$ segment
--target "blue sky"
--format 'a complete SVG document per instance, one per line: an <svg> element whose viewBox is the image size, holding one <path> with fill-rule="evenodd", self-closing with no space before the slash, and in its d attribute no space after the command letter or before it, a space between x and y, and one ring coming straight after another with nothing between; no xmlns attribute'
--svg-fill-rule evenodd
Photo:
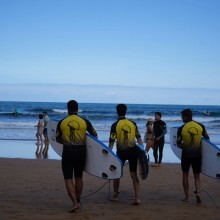
<svg viewBox="0 0 220 220"><path fill-rule="evenodd" d="M81 101L98 102L111 102L123 100L130 103L153 103L157 102L171 104L220 104L220 13L220 0L99 0L0 0L0 73L1 79L0 83L3 91L0 96L0 100L56 101L56 97L64 101L74 94ZM65 90L72 83L75 92ZM128 91L135 94L127 98ZM55 94L59 83L59 95ZM192 93L196 94L196 101L194 95L187 95ZM37 88L40 93L35 93Z"/></svg>

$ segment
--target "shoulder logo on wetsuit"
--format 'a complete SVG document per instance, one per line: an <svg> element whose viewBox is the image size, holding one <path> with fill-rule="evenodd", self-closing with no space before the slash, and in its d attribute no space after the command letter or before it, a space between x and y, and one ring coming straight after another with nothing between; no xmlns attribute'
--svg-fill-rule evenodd
<svg viewBox="0 0 220 220"><path fill-rule="evenodd" d="M116 134L114 133L111 134L111 139L115 140L116 138Z"/></svg>

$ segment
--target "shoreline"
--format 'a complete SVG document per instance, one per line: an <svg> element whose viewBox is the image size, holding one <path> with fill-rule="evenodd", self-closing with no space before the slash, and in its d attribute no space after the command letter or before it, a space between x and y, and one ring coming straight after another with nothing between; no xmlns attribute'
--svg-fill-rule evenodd
<svg viewBox="0 0 220 220"><path fill-rule="evenodd" d="M46 158L44 158L44 155L42 154L44 147L45 149L45 144L42 145L44 146L39 146L39 147L35 144L36 140L29 141L25 140L19 140L21 141L13 140L0 140L0 158L12 158L31 159L53 159L60 160L60 158L52 148L49 144L48 154ZM165 144L164 147L163 158L163 162L168 163L180 163L180 161L174 154L171 149L169 144ZM153 153L152 148L149 152L150 160L150 162L153 162ZM115 152L116 151L115 146L114 145L113 151ZM109 143L103 142L107 145Z"/></svg>
<svg viewBox="0 0 220 220"><path fill-rule="evenodd" d="M84 172L84 188L82 197L89 195L95 192L97 193L83 199L82 200L83 209L79 212L70 214L68 210L72 207L65 188L62 174L60 161L51 159L51 160L15 159L0 158L1 175L0 178L0 219L43 219L47 220L66 219L73 219L74 217L78 219L118 219L122 220L139 219L194 219L198 218L203 219L218 219L220 215L220 207L216 207L215 204L220 205L220 181L201 175L202 185L203 191L201 193L202 201L202 205L197 205L195 196L193 193L194 190L192 173L190 170L190 203L180 201L184 197L181 180L182 175L181 172L180 164L162 163L163 166L158 168L150 168L149 176L145 181L140 180L141 188L141 206L131 206L134 198L133 193L133 188L128 166L124 166L124 174L121 180L119 199L121 201L117 203L107 200L109 193L109 185L107 180L97 178ZM110 194L113 194L112 181L110 182ZM100 191L96 192L99 188L105 185Z"/></svg>

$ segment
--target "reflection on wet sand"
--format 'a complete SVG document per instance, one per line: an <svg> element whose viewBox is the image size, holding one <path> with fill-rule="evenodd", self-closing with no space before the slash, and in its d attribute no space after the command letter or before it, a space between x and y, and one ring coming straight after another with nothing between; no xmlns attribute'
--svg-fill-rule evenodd
<svg viewBox="0 0 220 220"><path fill-rule="evenodd" d="M44 142L46 143L37 143L36 146L37 146L35 154L37 160L38 159L47 159L48 157L49 146L49 142Z"/></svg>

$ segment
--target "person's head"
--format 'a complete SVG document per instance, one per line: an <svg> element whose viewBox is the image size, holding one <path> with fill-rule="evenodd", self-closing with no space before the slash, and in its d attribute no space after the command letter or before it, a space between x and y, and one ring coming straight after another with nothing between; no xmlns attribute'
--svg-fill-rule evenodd
<svg viewBox="0 0 220 220"><path fill-rule="evenodd" d="M155 112L155 120L160 120L162 116L162 113L160 112Z"/></svg>
<svg viewBox="0 0 220 220"><path fill-rule="evenodd" d="M47 114L47 112L45 110L43 113L43 116L46 116Z"/></svg>
<svg viewBox="0 0 220 220"><path fill-rule="evenodd" d="M78 111L78 103L74 100L70 100L67 104L68 113L69 115L75 113L79 112Z"/></svg>
<svg viewBox="0 0 220 220"><path fill-rule="evenodd" d="M148 125L153 124L154 120L153 118L149 118L147 124Z"/></svg>
<svg viewBox="0 0 220 220"><path fill-rule="evenodd" d="M43 119L43 114L39 114L39 119Z"/></svg>
<svg viewBox="0 0 220 220"><path fill-rule="evenodd" d="M182 119L184 123L190 121L192 121L192 111L189 109L183 109L185 110L181 111Z"/></svg>
<svg viewBox="0 0 220 220"><path fill-rule="evenodd" d="M118 116L125 116L126 115L127 107L125 104L118 104L116 107Z"/></svg>

